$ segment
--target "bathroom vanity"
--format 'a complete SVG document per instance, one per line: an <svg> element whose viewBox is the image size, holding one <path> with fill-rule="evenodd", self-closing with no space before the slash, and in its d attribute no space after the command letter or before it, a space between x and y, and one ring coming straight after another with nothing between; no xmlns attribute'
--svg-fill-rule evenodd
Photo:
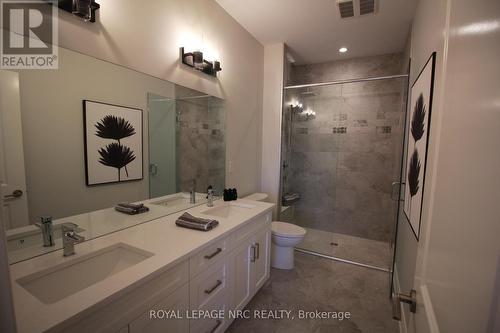
<svg viewBox="0 0 500 333"><path fill-rule="evenodd" d="M64 258L61 250L12 265L11 270L15 308L19 332L131 332L223 332L231 322L228 311L242 309L269 278L270 264L271 221L273 204L240 199L232 202L215 201L213 208L202 205L185 210L195 216L218 219L218 227L208 232L204 232L176 227L175 220L182 212L164 217L76 245L76 255ZM203 318L207 311L223 310L224 315L212 313L212 318Z"/></svg>

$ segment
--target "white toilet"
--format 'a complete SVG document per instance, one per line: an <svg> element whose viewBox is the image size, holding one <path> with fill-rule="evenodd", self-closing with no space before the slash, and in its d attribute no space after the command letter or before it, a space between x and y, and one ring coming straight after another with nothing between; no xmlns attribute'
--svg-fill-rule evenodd
<svg viewBox="0 0 500 333"><path fill-rule="evenodd" d="M275 221L271 223L272 240L271 261L271 265L273 268L284 269L294 269L294 247L300 243L301 243L305 236L306 230L299 226L289 223Z"/></svg>
<svg viewBox="0 0 500 333"><path fill-rule="evenodd" d="M263 202L267 201L268 197L268 194L264 193L254 193L252 194L247 196L242 199L245 199L257 201L261 201Z"/></svg>
<svg viewBox="0 0 500 333"><path fill-rule="evenodd" d="M301 243L305 236L306 230L303 228L290 223L281 222L277 221L273 221L271 224L272 243L271 254L271 265L273 268L284 269L294 269L294 247L300 243ZM245 199L259 201L267 201L268 197L267 193L254 193L243 198Z"/></svg>

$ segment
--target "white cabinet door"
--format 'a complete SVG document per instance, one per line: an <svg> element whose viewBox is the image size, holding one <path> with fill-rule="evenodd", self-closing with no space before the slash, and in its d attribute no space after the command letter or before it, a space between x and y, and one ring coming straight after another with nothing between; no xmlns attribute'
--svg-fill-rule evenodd
<svg viewBox="0 0 500 333"><path fill-rule="evenodd" d="M251 268L251 289L255 292L262 287L262 286L268 278L270 274L270 245L271 235L270 230L267 228L258 233L253 239L251 251L251 255L253 260Z"/></svg>
<svg viewBox="0 0 500 333"><path fill-rule="evenodd" d="M149 310L134 320L129 325L129 333L162 333L166 332L185 333L189 332L189 319L169 318L158 318L158 311L156 314L157 318L151 318L151 310L169 310L178 311L181 316L186 317L186 312L189 308L189 291L188 284L186 284L171 294L162 301L158 303Z"/></svg>
<svg viewBox="0 0 500 333"><path fill-rule="evenodd" d="M232 309L240 309L244 307L252 295L251 284L251 265L253 264L250 259L251 253L251 245L249 241L246 241L234 250L232 258L233 262L232 279L232 286L233 304Z"/></svg>
<svg viewBox="0 0 500 333"><path fill-rule="evenodd" d="M260 289L269 276L270 272L270 248L271 234L269 228L264 228L259 231L253 236L249 238L234 250L232 258L233 262L232 280L233 292L233 309L242 309L248 302L258 289Z"/></svg>

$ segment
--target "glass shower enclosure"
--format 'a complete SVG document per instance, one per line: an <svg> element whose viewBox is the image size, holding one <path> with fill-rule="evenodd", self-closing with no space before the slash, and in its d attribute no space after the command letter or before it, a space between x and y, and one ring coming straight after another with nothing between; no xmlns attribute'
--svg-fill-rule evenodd
<svg viewBox="0 0 500 333"><path fill-rule="evenodd" d="M392 250L397 214L402 148L405 119L407 76L402 74L395 76L290 86L285 87L282 115L282 156L280 220L296 224L307 229L306 237L297 250L388 271L392 261Z"/></svg>
<svg viewBox="0 0 500 333"><path fill-rule="evenodd" d="M190 191L194 184L197 193L206 193L208 186L212 186L217 193L221 193L225 185L225 108L223 100L176 84L173 91L167 96L150 93L148 97L149 176L150 198L155 198L171 194Z"/></svg>

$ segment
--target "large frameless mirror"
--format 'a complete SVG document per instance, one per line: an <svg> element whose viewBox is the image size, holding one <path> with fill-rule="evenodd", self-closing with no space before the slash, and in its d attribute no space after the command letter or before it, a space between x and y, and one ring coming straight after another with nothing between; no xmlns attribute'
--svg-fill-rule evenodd
<svg viewBox="0 0 500 333"><path fill-rule="evenodd" d="M0 178L4 200L2 212L5 218L9 261L13 263L62 248L61 224L74 223L77 232L88 240L188 208L206 202L206 189L211 184L219 193L225 186L225 112L223 100L123 67L69 50L59 48L59 70L0 70ZM120 203L143 203L147 211L132 215L116 211L115 206ZM41 217L52 217L52 239L48 244L42 233L43 225Z"/></svg>

